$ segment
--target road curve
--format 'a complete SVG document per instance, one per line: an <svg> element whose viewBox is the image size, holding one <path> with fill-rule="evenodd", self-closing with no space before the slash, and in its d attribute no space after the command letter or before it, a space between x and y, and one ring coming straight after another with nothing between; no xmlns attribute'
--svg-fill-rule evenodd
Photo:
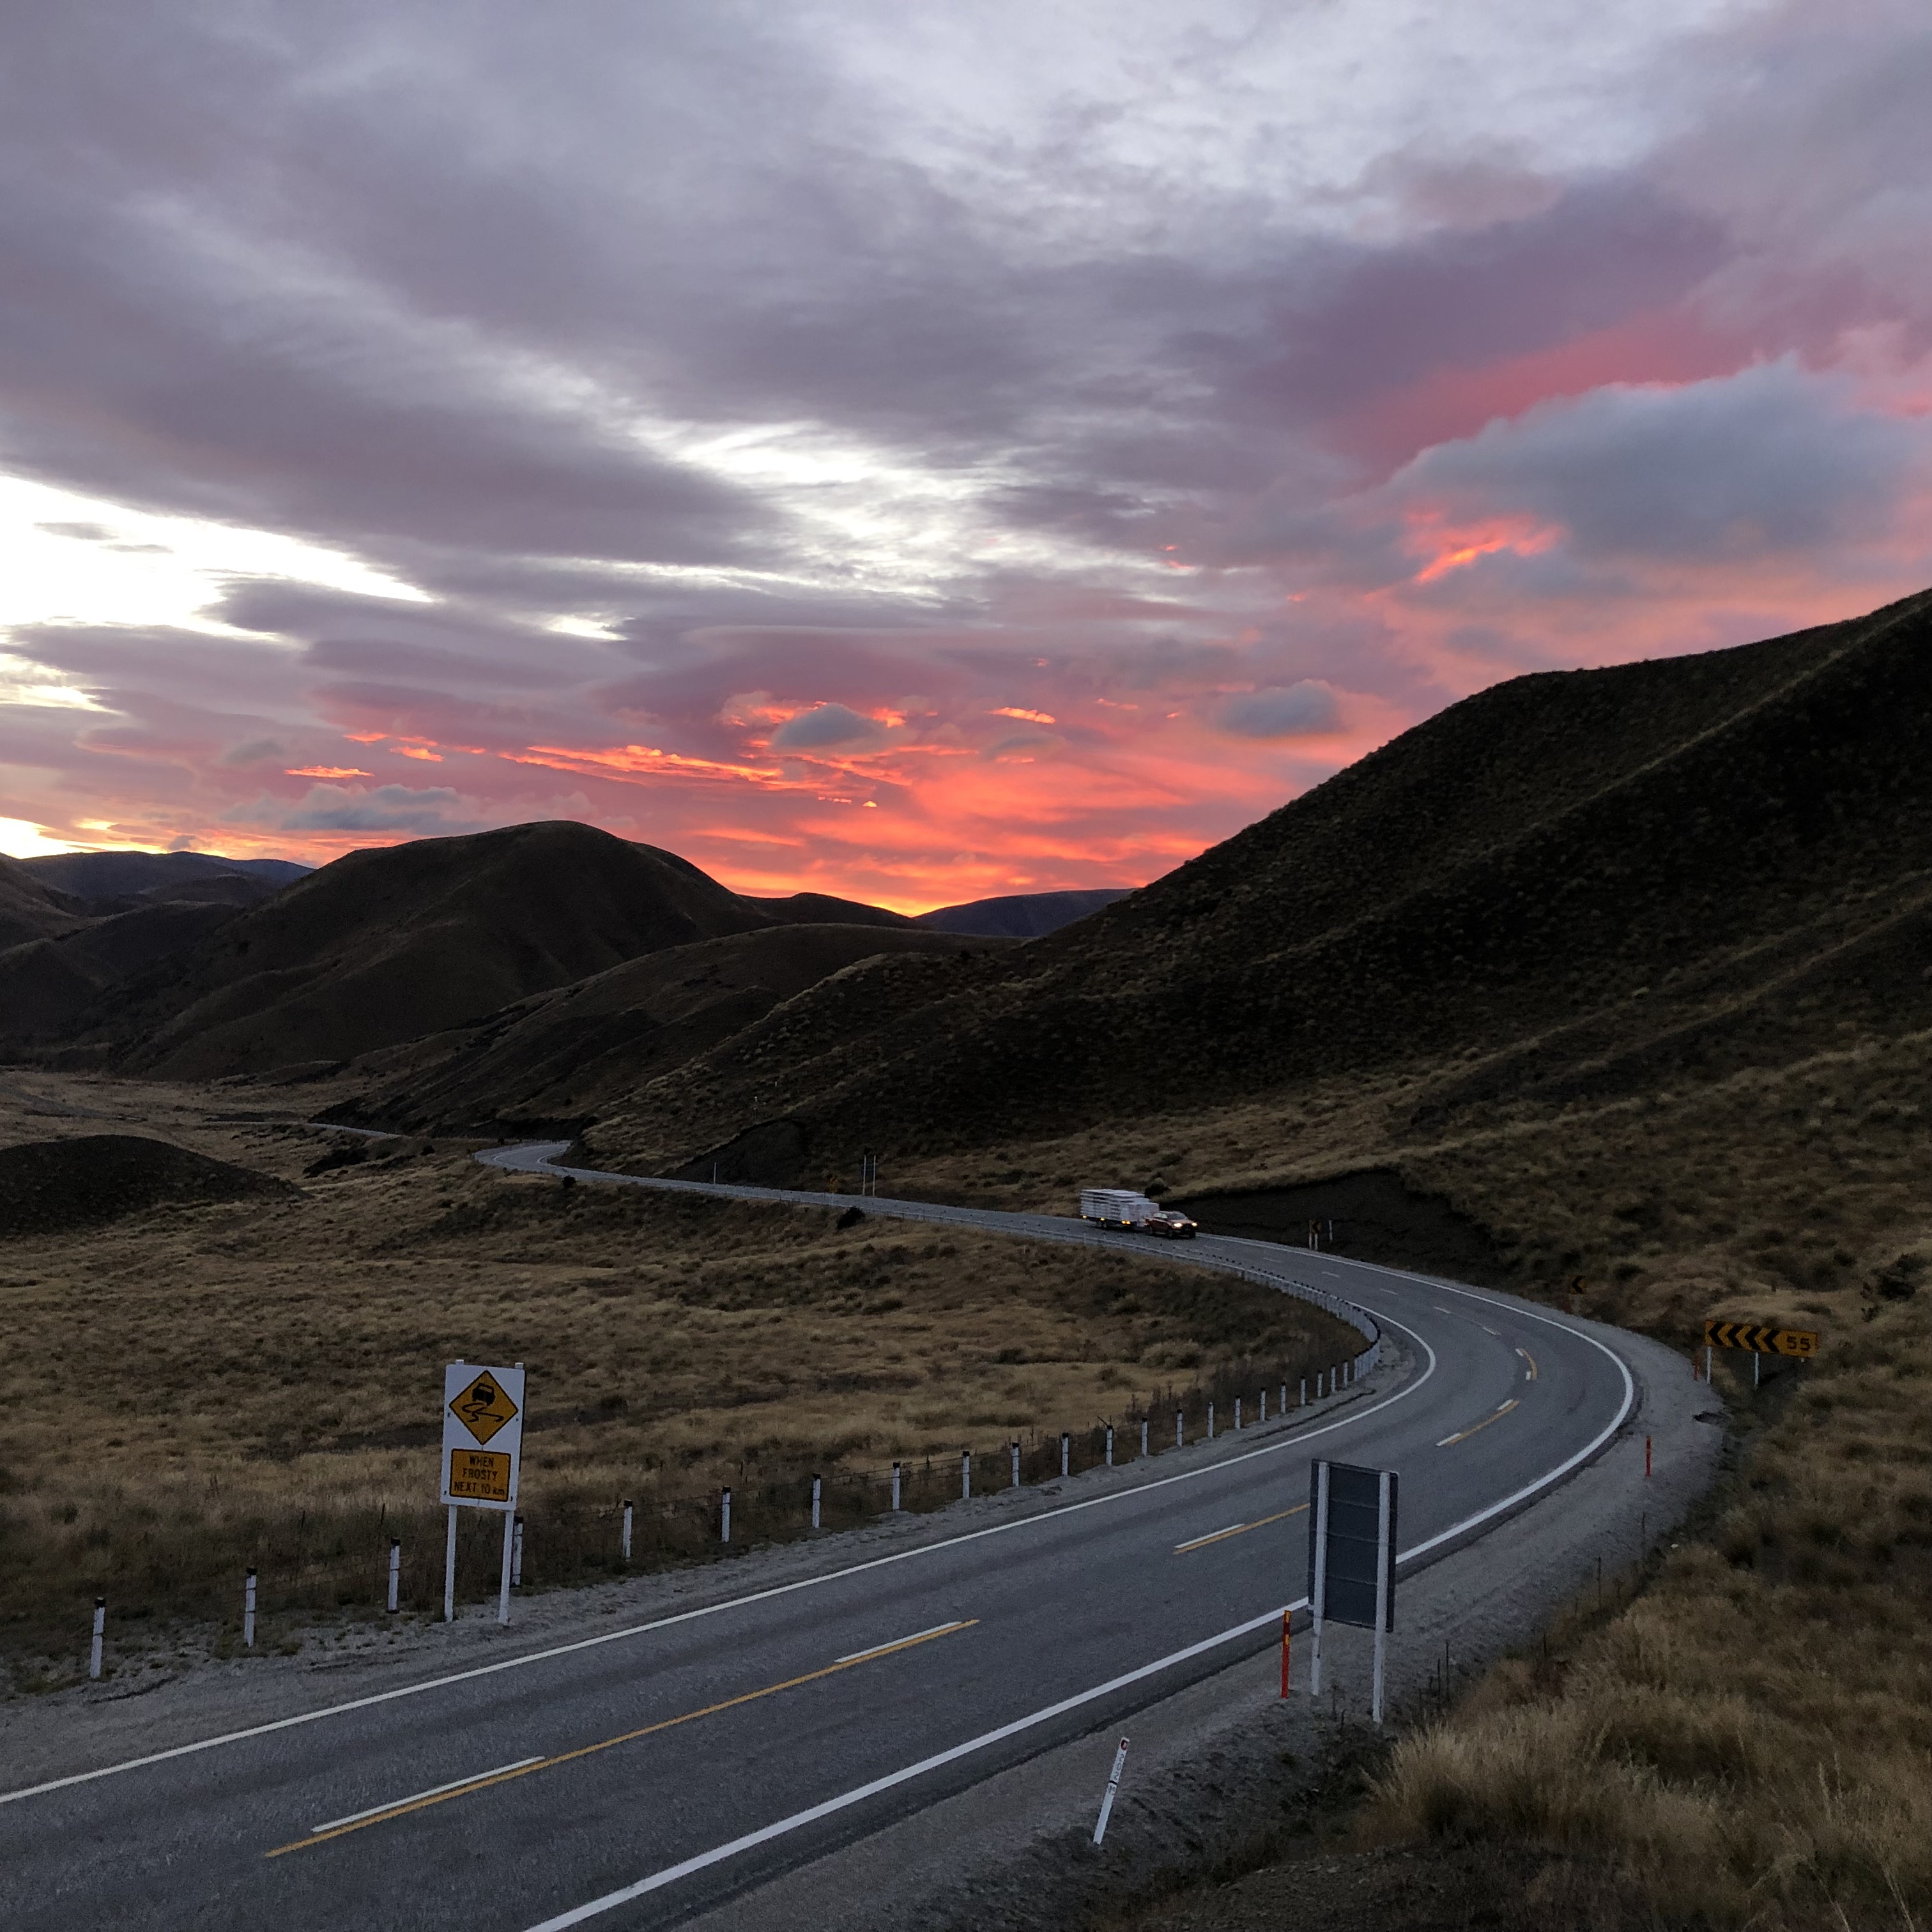
<svg viewBox="0 0 1932 1932"><path fill-rule="evenodd" d="M1507 1562L1509 1517L1603 1450L1630 1420L1637 1389L1615 1340L1514 1298L1329 1256L1208 1236L1175 1250L1058 1217L611 1175L555 1166L562 1143L488 1151L485 1164L599 1182L835 1208L1094 1245L1297 1285L1359 1307L1396 1344L1384 1366L1338 1403L1064 1491L1058 1507L1026 1514L978 1502L905 1544L828 1538L810 1574L748 1590L722 1565L694 1606L134 1760L0 1792L0 1922L10 1927L424 1928L460 1923L482 1932L672 1925L1099 1724L1111 1724L1273 1640L1283 1607L1300 1607L1308 1462L1317 1454L1394 1468L1402 1474L1401 1573L1486 1533Z"/></svg>

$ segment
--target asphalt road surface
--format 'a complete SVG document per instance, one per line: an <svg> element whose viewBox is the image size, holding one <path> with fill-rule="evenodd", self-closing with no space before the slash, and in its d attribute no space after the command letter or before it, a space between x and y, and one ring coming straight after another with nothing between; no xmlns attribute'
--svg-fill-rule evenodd
<svg viewBox="0 0 1932 1932"><path fill-rule="evenodd" d="M1319 1455L1400 1472L1401 1574L1480 1534L1508 1562L1512 1513L1592 1458L1628 1423L1636 1396L1631 1370L1612 1346L1556 1313L1492 1293L1265 1244L1204 1238L1153 1252L1176 1261L1266 1273L1346 1298L1383 1326L1394 1359L1339 1406L1147 1464L1146 1477L994 1522L962 1512L957 1530L885 1553L829 1540L822 1574L736 1596L728 1568L699 1607L521 1654L234 1736L0 1793L0 1922L10 1928L476 1928L478 1932L670 1926L1094 1726L1112 1722L1276 1640L1282 1610L1301 1600L1310 1460ZM1070 1220L866 1199L867 1212L1150 1250L1146 1237L1104 1234ZM504 1168L538 1168L563 1149L543 1145L481 1156ZM848 1198L693 1186L693 1191L844 1206Z"/></svg>

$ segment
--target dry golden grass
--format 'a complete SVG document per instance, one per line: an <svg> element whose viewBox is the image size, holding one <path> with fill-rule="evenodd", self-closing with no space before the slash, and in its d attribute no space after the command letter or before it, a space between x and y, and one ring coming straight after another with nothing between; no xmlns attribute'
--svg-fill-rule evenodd
<svg viewBox="0 0 1932 1932"><path fill-rule="evenodd" d="M16 1661L84 1632L88 1600L104 1590L127 1620L222 1616L250 1562L274 1613L377 1604L390 1534L404 1537L408 1598L420 1606L440 1598L440 1527L434 1492L442 1363L525 1360L531 1377L523 1498L533 1580L574 1581L615 1569L620 1500L636 1499L639 1566L710 1554L718 1486L733 1484L736 1547L801 1530L810 1472L826 1475L828 1526L885 1508L884 1472L902 1458L912 1507L957 1496L959 1449L979 1452L981 1484L1005 1483L1005 1443L1040 1437L1028 1478L1057 1471L1058 1431L1076 1432L1077 1467L1098 1458L1092 1424L1127 1419L1155 1392L1250 1388L1339 1360L1354 1346L1350 1331L1286 1298L1156 1262L872 1220L841 1232L830 1213L579 1186L481 1169L466 1145L382 1143L361 1162L303 1179L300 1198L176 1208L97 1232L0 1244L0 1314L10 1344L0 1363L0 1612ZM208 1094L40 1077L0 1104L7 1138L140 1128L148 1119L202 1151L296 1179L328 1144L317 1136L270 1123L208 1124ZM464 1589L486 1588L496 1519L465 1516ZM33 1099L87 1112L26 1112Z"/></svg>

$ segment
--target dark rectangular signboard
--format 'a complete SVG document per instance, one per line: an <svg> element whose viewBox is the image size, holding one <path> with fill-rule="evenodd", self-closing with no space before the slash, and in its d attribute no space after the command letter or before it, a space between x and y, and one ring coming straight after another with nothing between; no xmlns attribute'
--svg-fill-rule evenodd
<svg viewBox="0 0 1932 1932"><path fill-rule="evenodd" d="M1376 1627L1378 1571L1386 1588L1383 1628L1394 1629L1397 1478L1394 1472L1319 1461L1312 1465L1309 1513L1308 1595L1318 1616L1372 1630ZM1382 1521L1382 1489L1388 1485L1387 1521ZM1322 1494L1324 1472L1328 1485L1325 1501ZM1325 1562L1318 1562L1325 1544Z"/></svg>

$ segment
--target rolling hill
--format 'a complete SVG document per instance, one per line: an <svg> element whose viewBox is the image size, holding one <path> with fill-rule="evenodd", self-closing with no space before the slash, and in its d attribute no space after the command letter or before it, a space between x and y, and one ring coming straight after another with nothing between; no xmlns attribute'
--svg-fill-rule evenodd
<svg viewBox="0 0 1932 1932"><path fill-rule="evenodd" d="M1932 781L1922 749L1932 705L1932 592L1853 621L1720 652L1511 680L1457 704L1151 886L1017 952L964 962L903 958L872 962L784 1004L668 1080L640 1086L592 1136L600 1155L652 1171L698 1159L766 1120L795 1124L800 1172L840 1169L858 1143L886 1138L908 1158L1073 1130L1082 1123L1196 1112L1318 1083L1339 1067L1366 1078L1408 1070L1426 1083L1415 1111L1436 1124L1508 1096L1637 1093L1665 1076L1703 1078L1813 1048L1822 1015L1862 1035L1932 1025Z"/></svg>
<svg viewBox="0 0 1932 1932"><path fill-rule="evenodd" d="M116 992L87 1037L117 1069L164 1078L202 1078L344 1061L383 1047L472 1024L506 1006L658 950L768 928L830 922L897 932L910 923L896 914L814 894L765 902L736 896L683 859L572 822L553 822L351 853L230 919L188 952Z"/></svg>
<svg viewBox="0 0 1932 1932"><path fill-rule="evenodd" d="M1006 896L936 908L915 916L916 924L946 933L1028 939L1044 936L1126 896L1130 888L1120 887Z"/></svg>

